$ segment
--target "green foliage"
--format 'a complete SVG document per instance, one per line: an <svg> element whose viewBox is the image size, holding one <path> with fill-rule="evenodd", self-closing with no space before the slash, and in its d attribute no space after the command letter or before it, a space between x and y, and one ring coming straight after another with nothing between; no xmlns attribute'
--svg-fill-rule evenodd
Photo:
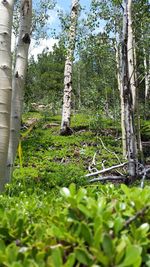
<svg viewBox="0 0 150 267"><path fill-rule="evenodd" d="M117 157L113 154L114 150L120 156L121 150L119 141L114 139L114 136L110 133L101 137L106 146L112 153L107 151L103 146L95 130L89 130L91 117L89 115L77 114L73 114L73 123L74 135L65 137L59 135L59 126L50 126L55 122L60 123L60 116L46 117L43 114L31 113L24 115L24 121L26 122L35 116L40 119L32 130L26 137L22 140L23 162L23 166L19 168L19 159L16 160L16 166L12 183L6 186L5 194L0 195L0 266L5 267L43 267L104 266L128 267L149 266L150 259L149 255L150 243L149 239L150 233L150 195L148 186L143 189L134 187L129 189L126 185L116 186L111 184L103 185L88 185L87 180L83 178L89 165L92 161L94 153L97 153L96 160L99 164L103 159L106 159L105 166L111 166L118 162ZM107 130L113 127L112 122L105 120ZM44 127L47 125L51 127Z"/></svg>
<svg viewBox="0 0 150 267"><path fill-rule="evenodd" d="M149 141L150 139L150 121L142 121L141 130L142 140L145 141Z"/></svg>
<svg viewBox="0 0 150 267"><path fill-rule="evenodd" d="M27 75L25 91L25 101L28 105L33 102L38 102L44 104L49 104L52 111L56 111L59 107L61 99L62 101L62 96L63 90L62 92L63 84L63 77L65 58L65 50L64 46L60 41L58 45L54 45L53 50L53 52L49 52L48 50L43 51L42 55L38 55L38 59L36 62L32 57L29 63L28 71ZM59 101L59 105L58 105L58 101Z"/></svg>
<svg viewBox="0 0 150 267"><path fill-rule="evenodd" d="M29 197L27 193L22 193L17 197L9 197L6 195L0 196L0 266L43 266L70 267L78 264L78 266L116 266L120 267L129 266L149 266L149 258L150 240L149 242L150 228L149 224L150 218L150 214L149 210L133 219L129 225L126 225L127 221L144 208L146 204L150 209L150 203L149 186L143 190L138 188L128 188L124 185L117 189L114 185L103 185L77 189L75 184L71 184L68 188L63 186L59 193L51 194L48 192L42 195L34 194Z"/></svg>

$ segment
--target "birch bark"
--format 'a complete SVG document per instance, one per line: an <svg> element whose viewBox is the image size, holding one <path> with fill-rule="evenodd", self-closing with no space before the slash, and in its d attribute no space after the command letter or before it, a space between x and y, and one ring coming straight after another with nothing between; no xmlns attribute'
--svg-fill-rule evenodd
<svg viewBox="0 0 150 267"><path fill-rule="evenodd" d="M135 131L134 122L134 106L131 87L131 77L130 75L131 73L129 69L128 46L128 33L129 35L128 28L128 0L124 0L124 5L123 26L123 30L122 51L122 76L123 94L125 109L125 123L126 137L126 141L128 164L128 171L132 181L134 180L137 175L137 155Z"/></svg>
<svg viewBox="0 0 150 267"><path fill-rule="evenodd" d="M1 0L0 3L0 190L2 190L5 183L6 183L5 178L5 170L7 159L8 148L10 128L10 115L11 105L12 83L12 72L11 45L11 36L12 24L13 14L14 0Z"/></svg>
<svg viewBox="0 0 150 267"><path fill-rule="evenodd" d="M22 112L23 104L24 88L25 78L27 67L28 57L28 53L30 42L31 27L32 19L32 0L21 0L20 17L19 34L17 47L16 54L16 60L14 72L13 76L12 89L12 99L11 118L11 122L10 137L8 155L6 174L6 178L9 182L10 180L12 171L18 145L20 136L20 129Z"/></svg>
<svg viewBox="0 0 150 267"><path fill-rule="evenodd" d="M148 59L149 63L149 64L147 64L146 53L146 51L144 47L143 48L144 62L145 76L145 103L147 99L148 99L150 90L150 66L149 68L150 63L150 54Z"/></svg>
<svg viewBox="0 0 150 267"><path fill-rule="evenodd" d="M116 63L117 67L117 76L118 88L120 93L121 109L121 122L122 138L122 149L124 158L125 158L127 153L126 148L126 142L125 125L125 109L123 95L123 89L121 75L121 66L120 53L119 44L117 42L117 37L116 35L115 46Z"/></svg>
<svg viewBox="0 0 150 267"><path fill-rule="evenodd" d="M136 88L135 73L134 58L133 42L133 38L132 21L132 16L131 12L132 4L132 0L128 0L127 3L127 8L128 26L128 33L127 44L128 68L128 73L130 81L131 90L132 96L133 108L135 111L136 103L136 92L137 94Z"/></svg>
<svg viewBox="0 0 150 267"><path fill-rule="evenodd" d="M133 106L134 116L136 131L136 135L137 145L136 149L137 151L136 153L137 155L139 151L139 158L142 162L143 160L143 154L141 138L140 131L140 117L139 113L138 96L138 91L137 84L136 61L136 54L135 43L133 34L132 23L132 0L128 0L127 6L128 26L128 39L127 43L128 63L128 74L130 82L132 96L132 100Z"/></svg>
<svg viewBox="0 0 150 267"><path fill-rule="evenodd" d="M79 4L79 0L72 0L71 19L71 23L69 35L69 41L67 55L65 64L64 77L64 91L63 102L62 117L60 134L65 135L71 134L72 132L72 130L70 128L71 107L71 103L72 83L72 66L73 56L75 45L76 29L77 25L78 11Z"/></svg>

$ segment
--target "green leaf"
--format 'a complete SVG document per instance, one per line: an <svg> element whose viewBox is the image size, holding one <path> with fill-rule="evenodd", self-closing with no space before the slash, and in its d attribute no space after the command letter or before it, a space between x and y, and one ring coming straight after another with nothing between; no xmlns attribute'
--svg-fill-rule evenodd
<svg viewBox="0 0 150 267"><path fill-rule="evenodd" d="M121 259L122 260L125 253L125 251L127 244L125 240L123 239L122 239L116 248L116 253L117 251L115 261L116 264L120 263Z"/></svg>
<svg viewBox="0 0 150 267"><path fill-rule="evenodd" d="M88 244L91 245L93 240L90 228L89 227L87 223L86 225L83 221L81 224L81 235Z"/></svg>
<svg viewBox="0 0 150 267"><path fill-rule="evenodd" d="M73 182L69 187L69 189L72 197L73 196L76 194L76 186Z"/></svg>
<svg viewBox="0 0 150 267"><path fill-rule="evenodd" d="M93 240L94 238L93 243L94 245L93 246L97 248L99 248L99 245L101 241L102 233L102 226L100 225L96 230L94 234L94 236Z"/></svg>
<svg viewBox="0 0 150 267"><path fill-rule="evenodd" d="M75 262L75 253L71 253L68 257L67 255L67 260L65 264L64 263L63 267L73 267Z"/></svg>
<svg viewBox="0 0 150 267"><path fill-rule="evenodd" d="M78 204L78 208L85 216L90 217L91 217L91 213L88 208L87 206L86 208L86 206L82 204Z"/></svg>
<svg viewBox="0 0 150 267"><path fill-rule="evenodd" d="M129 266L140 267L141 265L141 260L142 262L141 255L141 248L135 245L128 245L127 249L126 250L125 258L124 261L117 267L125 267Z"/></svg>
<svg viewBox="0 0 150 267"><path fill-rule="evenodd" d="M60 248L56 247L57 248L53 248L52 251L51 257L53 262L54 267L61 267L63 263L62 261L62 257L61 253Z"/></svg>
<svg viewBox="0 0 150 267"><path fill-rule="evenodd" d="M109 235L108 234L104 234L102 244L103 249L106 255L109 255L107 256L112 257L113 255L113 244L111 239Z"/></svg>
<svg viewBox="0 0 150 267"><path fill-rule="evenodd" d="M77 199L78 203L85 197L87 193L86 189L82 188L80 188L77 194Z"/></svg>
<svg viewBox="0 0 150 267"><path fill-rule="evenodd" d="M103 254L105 253L99 250L101 249L97 248L99 249L95 248L90 248L90 252L91 251L98 262L98 263L102 263L103 266L109 266L109 257Z"/></svg>
<svg viewBox="0 0 150 267"><path fill-rule="evenodd" d="M17 248L15 244L10 244L6 249L6 255L8 259L9 263L14 263L12 262L16 261L18 253L18 249L19 251L18 246Z"/></svg>
<svg viewBox="0 0 150 267"><path fill-rule="evenodd" d="M114 226L115 234L118 234L120 230L121 230L123 226L123 222L124 222L122 218L121 217L117 217L114 222Z"/></svg>
<svg viewBox="0 0 150 267"><path fill-rule="evenodd" d="M121 184L121 188L124 193L128 196L130 195L130 190L125 184Z"/></svg>
<svg viewBox="0 0 150 267"><path fill-rule="evenodd" d="M92 258L91 256L85 249L81 248L76 248L75 251L76 258L79 262L88 266L90 266L90 265L92 262Z"/></svg>

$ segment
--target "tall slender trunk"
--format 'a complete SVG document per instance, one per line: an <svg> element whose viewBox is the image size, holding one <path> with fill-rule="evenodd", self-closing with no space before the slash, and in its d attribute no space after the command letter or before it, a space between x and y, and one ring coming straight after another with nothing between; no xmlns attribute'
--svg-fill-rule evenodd
<svg viewBox="0 0 150 267"><path fill-rule="evenodd" d="M27 67L28 57L28 53L30 42L31 27L32 17L32 0L21 0L20 17L19 35L17 48L16 53L16 60L14 72L13 76L12 91L12 98L11 119L11 123L10 138L9 145L8 158L7 163L6 178L8 181L10 180L13 167L17 149L19 141L20 135L20 129L22 112L23 104L24 88L25 78Z"/></svg>
<svg viewBox="0 0 150 267"><path fill-rule="evenodd" d="M137 150L138 148L137 154L138 152L138 158L140 162L144 163L144 159L142 143L141 138L141 124L140 120L139 103L139 99L138 84L137 69L137 65L136 50L135 37L133 37L133 46L134 62L134 68L135 66L134 76L136 88L136 100L135 113L136 129L137 145Z"/></svg>
<svg viewBox="0 0 150 267"><path fill-rule="evenodd" d="M128 0L127 3L127 10L128 26L128 30L127 47L128 65L128 75L130 80L130 84L132 96L133 108L135 111L136 107L136 98L137 92L136 88L135 73L136 71L134 63L134 57L133 42L133 38L132 21L132 16L131 12L132 6L132 0Z"/></svg>
<svg viewBox="0 0 150 267"><path fill-rule="evenodd" d="M131 87L132 80L131 79L131 73L129 69L128 44L128 37L129 39L128 33L129 35L128 28L128 10L127 8L128 4L128 0L124 0L124 5L123 26L123 31L122 52L122 78L123 90L123 94L125 109L125 123L126 137L126 141L128 164L128 171L132 181L134 180L137 175L137 158L136 139L135 135L134 118L134 106Z"/></svg>
<svg viewBox="0 0 150 267"><path fill-rule="evenodd" d="M145 78L145 102L146 102L149 96L150 90L150 54L148 58L148 62L147 64L146 51L144 46L143 48L144 62Z"/></svg>
<svg viewBox="0 0 150 267"><path fill-rule="evenodd" d="M81 72L80 67L81 69L80 65L80 61L77 68L77 81L78 95L78 108L80 112L81 106Z"/></svg>
<svg viewBox="0 0 150 267"><path fill-rule="evenodd" d="M0 1L0 190L2 190L5 183L6 183L5 178L5 170L7 159L8 148L10 129L10 115L11 105L12 83L12 69L11 46L11 33L12 27L13 13L14 1L12 0L2 1Z"/></svg>
<svg viewBox="0 0 150 267"><path fill-rule="evenodd" d="M136 131L137 147L137 152L140 160L143 160L143 155L141 139L140 130L140 119L139 112L138 95L137 84L136 61L136 55L135 42L133 34L132 23L132 0L128 0L127 6L128 24L128 39L127 43L128 63L128 69L131 89L132 97L133 107L135 122Z"/></svg>
<svg viewBox="0 0 150 267"><path fill-rule="evenodd" d="M115 42L115 52L116 58L117 72L117 76L118 88L120 93L121 109L121 122L122 138L122 147L123 157L125 158L127 153L126 148L126 142L125 125L125 109L123 95L123 89L121 75L121 66L120 53L119 44L117 42L117 37L116 35Z"/></svg>
<svg viewBox="0 0 150 267"><path fill-rule="evenodd" d="M64 135L71 134L72 132L72 130L70 128L71 108L71 103L72 83L72 72L73 56L75 45L76 30L77 24L78 10L79 4L79 0L72 0L71 19L71 23L69 35L69 42L68 47L67 56L65 64L64 77L64 91L63 104L62 117L60 134Z"/></svg>

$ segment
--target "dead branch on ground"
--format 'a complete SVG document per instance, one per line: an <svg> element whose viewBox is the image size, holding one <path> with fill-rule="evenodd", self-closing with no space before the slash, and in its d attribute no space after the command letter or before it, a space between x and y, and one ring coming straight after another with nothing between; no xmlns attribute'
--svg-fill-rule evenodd
<svg viewBox="0 0 150 267"><path fill-rule="evenodd" d="M118 165L112 166L108 168L98 171L91 173L85 175L85 177L89 177L94 176L108 172L115 169L123 167L129 163L127 162L123 163Z"/></svg>

